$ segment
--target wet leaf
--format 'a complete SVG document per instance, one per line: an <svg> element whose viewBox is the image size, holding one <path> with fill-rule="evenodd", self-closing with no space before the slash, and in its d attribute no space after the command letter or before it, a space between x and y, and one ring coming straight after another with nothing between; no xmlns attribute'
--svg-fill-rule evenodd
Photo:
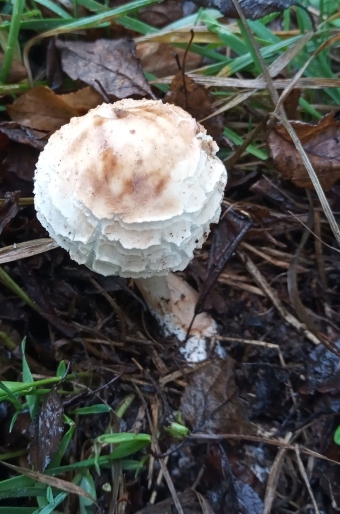
<svg viewBox="0 0 340 514"><path fill-rule="evenodd" d="M88 84L101 93L102 89L109 95L113 95L119 98L124 98L133 95L151 95L151 90L144 76L140 62L135 53L135 45L132 40L124 39L111 40L107 39L99 39L93 42L77 41L57 42L57 46L61 51L62 65L64 72L74 80L79 79Z"/></svg>
<svg viewBox="0 0 340 514"><path fill-rule="evenodd" d="M29 129L22 127L19 123L13 122L2 122L0 125L0 132L8 137L8 139L14 142L25 144L33 147L38 150L42 150L47 142L48 141L43 139L47 136L45 132L33 131Z"/></svg>
<svg viewBox="0 0 340 514"><path fill-rule="evenodd" d="M218 142L221 138L224 126L224 119L222 115L218 115L204 121L200 121L213 114L214 110L212 106L213 98L209 91L202 85L197 84L192 78L179 71L175 76L170 86L170 90L165 96L164 101L181 107L188 112L204 126L209 134Z"/></svg>
<svg viewBox="0 0 340 514"><path fill-rule="evenodd" d="M293 121L291 123L305 150L324 190L331 188L334 183L340 178L340 123L335 119L333 112L324 116L317 125L313 125L306 123ZM269 135L268 143L276 167L283 177L292 181L296 186L314 189L306 169L303 163L300 155L286 130L281 124L276 124Z"/></svg>
<svg viewBox="0 0 340 514"><path fill-rule="evenodd" d="M295 0L238 0L238 4L242 10L245 17L253 20L258 19L275 12L281 12L286 9L295 4ZM193 0L199 5L207 7L213 7L217 9L226 16L234 18L239 18L237 11L235 8L232 0Z"/></svg>
<svg viewBox="0 0 340 514"><path fill-rule="evenodd" d="M246 409L239 397L238 389L235 380L235 362L230 358L223 360L212 360L194 372L192 378L183 395L180 410L184 418L193 428L202 432L224 433L247 434L252 433L253 429L251 424L246 417Z"/></svg>
<svg viewBox="0 0 340 514"><path fill-rule="evenodd" d="M229 457L221 446L212 443L208 449L205 461L205 470L201 481L205 484L207 490L206 495L212 504L214 511L220 514L263 514L263 503L256 491L250 485L244 481L245 476L237 469L238 465L233 463L233 459L229 459ZM241 480L239 474L243 475Z"/></svg>
<svg viewBox="0 0 340 514"><path fill-rule="evenodd" d="M43 403L41 410L34 424L33 428L34 432L32 442L30 443L29 458L30 462L34 467L35 471L42 472L46 469L56 452L63 433L63 404L55 388L53 388L48 395Z"/></svg>
<svg viewBox="0 0 340 514"><path fill-rule="evenodd" d="M15 217L19 210L18 201L19 203L19 193L20 192L16 191L12 193L5 193L5 200L1 206L0 204L0 235L2 232L4 227Z"/></svg>

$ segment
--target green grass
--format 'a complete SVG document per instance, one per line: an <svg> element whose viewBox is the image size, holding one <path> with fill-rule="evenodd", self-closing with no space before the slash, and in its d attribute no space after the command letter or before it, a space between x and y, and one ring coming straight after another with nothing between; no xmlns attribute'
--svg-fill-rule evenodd
<svg viewBox="0 0 340 514"><path fill-rule="evenodd" d="M11 466L12 471L22 474L0 482L0 500L25 497L35 498L37 506L33 508L19 507L15 510L16 514L23 514L30 512L37 514L57 513L56 508L66 500L70 492L74 492L78 497L80 514L90 514L94 511L96 492L93 476L101 473L101 469L110 468L113 462L120 462L121 470L138 472L142 467L148 454L138 460L132 460L131 456L148 448L151 442L150 434L120 433L113 433L111 423L107 427L107 432L97 437L92 444L92 457L68 464L63 461L76 434L78 417L111 413L118 419L122 418L134 399L134 395L128 395L115 412L106 404L96 404L86 407L81 407L70 411L75 420L64 414L63 418L64 434L53 457L46 470L42 474L7 464L8 461L28 452L24 451L0 454L0 462L6 466ZM0 382L0 402L10 402L15 409L11 425L11 430L16 422L19 414L28 409L33 422L39 412L43 401L50 393L53 385L57 385L61 382L71 385L75 380L90 374L66 374L66 367L63 361L59 365L55 377L38 380L34 380L25 356L25 340L22 344L22 382ZM70 473L73 477L69 483L56 478ZM59 396L70 395L70 391L58 388ZM0 514L11 511L0 508ZM88 498L92 496L93 502Z"/></svg>

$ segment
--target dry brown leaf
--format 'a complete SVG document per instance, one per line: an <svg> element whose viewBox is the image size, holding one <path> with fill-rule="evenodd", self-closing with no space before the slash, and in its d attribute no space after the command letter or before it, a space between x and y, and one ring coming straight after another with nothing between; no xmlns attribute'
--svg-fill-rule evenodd
<svg viewBox="0 0 340 514"><path fill-rule="evenodd" d="M142 64L144 71L152 73L157 77L161 78L162 77L175 74L178 72L178 67L177 62L174 56L177 54L180 61L182 63L185 51L181 49L175 49L171 44L145 41L136 44L136 53ZM186 70L189 71L201 65L203 58L199 55L188 51L186 58Z"/></svg>
<svg viewBox="0 0 340 514"><path fill-rule="evenodd" d="M73 93L66 94L60 96L68 105L76 110L79 116L86 114L89 110L103 103L103 98L101 94L100 94L91 87L86 87Z"/></svg>
<svg viewBox="0 0 340 514"><path fill-rule="evenodd" d="M74 93L66 95L57 95L49 88L42 86L38 86L25 93L16 100L13 105L7 105L7 111L11 118L22 126L37 130L52 132L58 129L63 125L69 122L71 117L83 115L90 109L95 107L102 102L102 96L91 88L85 88Z"/></svg>
<svg viewBox="0 0 340 514"><path fill-rule="evenodd" d="M66 103L60 96L56 95L53 91L46 87L38 86L25 93L16 100L13 105L7 105L7 111L11 118L25 127L52 132L58 129L63 125L69 122L70 118L77 115L77 111Z"/></svg>
<svg viewBox="0 0 340 514"><path fill-rule="evenodd" d="M144 76L142 68L139 60L135 54L135 45L133 41L128 39L119 39L115 40L103 39L99 39L93 42L79 41L57 41L57 46L61 51L61 55L63 71L74 80L79 79L90 85L95 89L101 93L103 89L106 94L121 98L125 98L132 95L150 95L151 91L149 85Z"/></svg>
<svg viewBox="0 0 340 514"><path fill-rule="evenodd" d="M335 119L333 112L323 117L317 125L312 125L307 123L292 121L291 123L304 148L324 190L329 189L340 177L340 123ZM290 179L296 186L314 189L306 169L300 155L286 130L281 124L276 124L269 135L268 143L276 167L285 179Z"/></svg>
<svg viewBox="0 0 340 514"><path fill-rule="evenodd" d="M178 106L189 112L191 115L199 121L213 114L214 110L212 106L213 98L209 91L203 86L198 84L191 78L186 75L180 70L175 76L171 84L169 92L165 96L164 101ZM212 136L217 142L220 140L223 130L223 115L217 115L202 122L202 124L207 130L208 134Z"/></svg>

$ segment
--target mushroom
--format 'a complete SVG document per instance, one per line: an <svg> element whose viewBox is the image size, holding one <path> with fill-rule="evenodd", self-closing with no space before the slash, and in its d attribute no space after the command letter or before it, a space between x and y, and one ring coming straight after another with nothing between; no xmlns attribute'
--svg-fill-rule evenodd
<svg viewBox="0 0 340 514"><path fill-rule="evenodd" d="M201 247L210 230L210 224L218 222L227 176L225 166L216 156L218 147L203 127L183 109L160 101L125 99L112 104L102 104L81 117L74 118L51 136L38 161L35 174L35 203L38 219L60 246L69 251L72 259L103 275L117 275L134 278L153 311L162 316L165 312L156 305L170 303L169 283L166 277L170 272L183 270L192 258L194 250ZM214 322L207 323L208 314L198 315L194 325L199 324L200 316L204 326L203 337L216 333ZM166 333L175 333L176 319L174 315L165 329ZM180 320L177 325L185 332L186 328ZM189 294L190 285L184 294Z"/></svg>

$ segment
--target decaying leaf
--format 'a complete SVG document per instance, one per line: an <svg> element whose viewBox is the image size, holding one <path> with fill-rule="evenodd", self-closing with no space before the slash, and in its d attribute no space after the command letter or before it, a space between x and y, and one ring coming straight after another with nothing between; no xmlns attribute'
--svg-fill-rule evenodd
<svg viewBox="0 0 340 514"><path fill-rule="evenodd" d="M21 125L28 128L50 132L57 130L63 125L69 122L71 117L83 115L84 113L102 103L102 97L90 88L86 88L75 93L64 95L57 95L49 88L43 86L39 86L30 90L22 95L11 105L7 105L7 111L11 118Z"/></svg>
<svg viewBox="0 0 340 514"><path fill-rule="evenodd" d="M131 40L122 38L117 40L101 39L92 42L80 41L58 41L57 46L61 52L62 65L63 71L74 80L79 79L90 85L99 92L103 90L109 95L113 95L118 98L125 98L132 95L151 95L151 90L144 76L140 62L135 53L135 43Z"/></svg>
<svg viewBox="0 0 340 514"><path fill-rule="evenodd" d="M336 119L332 112L323 117L317 125L293 121L291 123L305 150L324 190L329 189L340 177L340 124ZM300 155L286 130L281 124L276 124L269 135L268 143L276 167L285 179L290 179L296 186L314 189Z"/></svg>
<svg viewBox="0 0 340 514"><path fill-rule="evenodd" d="M232 453L229 457L222 447L215 444L211 444L207 452L202 480L206 487L206 496L211 502L214 511L223 514L263 514L263 503L259 496L253 488L254 484L250 485L249 481L256 483L256 477L252 470L245 466L242 458L241 462L237 459L233 458Z"/></svg>
<svg viewBox="0 0 340 514"><path fill-rule="evenodd" d="M212 360L192 374L192 378L184 393L181 403L181 411L185 420L194 428L201 432L224 433L248 434L253 432L253 428L246 416L246 409L239 397L238 392L238 388L235 382L235 362L230 358L223 360Z"/></svg>
<svg viewBox="0 0 340 514"><path fill-rule="evenodd" d="M136 53L141 62L144 71L152 73L159 78L170 75L176 74L178 71L178 65L174 55L177 54L179 61L182 62L185 51L181 49L175 49L172 45L165 43L152 42L148 41L144 41L136 44ZM192 52L188 52L186 58L185 65L187 71L191 70L196 67L200 66L202 62L202 56L199 55Z"/></svg>
<svg viewBox="0 0 340 514"><path fill-rule="evenodd" d="M181 107L188 112L199 121L203 120L213 114L214 110L212 106L213 98L209 91L203 86L198 84L191 78L186 75L180 70L175 76L171 84L169 92L166 95L164 101ZM208 134L212 136L217 142L220 140L223 130L224 124L222 115L218 115L201 122L203 126L207 129Z"/></svg>
<svg viewBox="0 0 340 514"><path fill-rule="evenodd" d="M33 130L23 127L18 123L11 121L7 121L0 123L0 132L8 137L9 140L18 143L24 144L32 147L40 151L43 149L47 141L46 139L46 133L42 131Z"/></svg>
<svg viewBox="0 0 340 514"><path fill-rule="evenodd" d="M32 441L30 444L29 459L35 470L42 473L46 468L55 454L57 450L63 431L63 403L54 387L45 399L40 412L33 427L34 432Z"/></svg>

